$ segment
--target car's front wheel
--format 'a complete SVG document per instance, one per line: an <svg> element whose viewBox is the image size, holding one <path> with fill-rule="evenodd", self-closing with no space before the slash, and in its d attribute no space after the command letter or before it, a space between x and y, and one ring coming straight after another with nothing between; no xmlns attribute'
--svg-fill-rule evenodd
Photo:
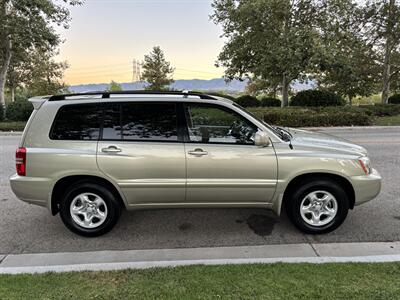
<svg viewBox="0 0 400 300"><path fill-rule="evenodd" d="M297 228L306 233L314 234L325 233L332 231L341 225L344 221L347 215L349 207L349 198L345 190L337 183L332 180L320 180L305 182L297 187L289 197L286 207L286 211L290 219Z"/></svg>
<svg viewBox="0 0 400 300"><path fill-rule="evenodd" d="M65 193L61 202L60 209L60 216L67 228L80 235L92 237L104 234L112 229L118 220L120 215L120 206L114 194L104 187L98 184L90 182L82 182L73 185Z"/></svg>

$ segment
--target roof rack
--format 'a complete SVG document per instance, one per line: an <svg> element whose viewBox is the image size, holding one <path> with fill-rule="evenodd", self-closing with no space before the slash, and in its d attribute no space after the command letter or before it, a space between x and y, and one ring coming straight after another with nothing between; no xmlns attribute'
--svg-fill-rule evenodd
<svg viewBox="0 0 400 300"><path fill-rule="evenodd" d="M54 95L49 98L49 101L59 101L64 100L69 97L85 96L98 95L104 98L110 98L110 95L174 95L186 97L191 96L196 96L201 99L205 99L216 100L218 99L209 95L197 92L187 91L158 91L136 90L131 90L129 91L100 91L96 92L74 93L68 94Z"/></svg>

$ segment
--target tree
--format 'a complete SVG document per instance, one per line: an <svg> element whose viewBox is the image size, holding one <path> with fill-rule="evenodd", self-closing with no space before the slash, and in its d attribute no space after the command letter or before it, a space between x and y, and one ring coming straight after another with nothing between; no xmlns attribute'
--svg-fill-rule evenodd
<svg viewBox="0 0 400 300"><path fill-rule="evenodd" d="M56 62L54 59L55 53L52 51L43 52L39 50L34 52L30 61L30 65L27 66L28 74L26 80L23 81L24 85L28 90L31 95L49 95L56 94L62 92L67 92L67 87L62 81L65 69L67 69L68 65L66 62Z"/></svg>
<svg viewBox="0 0 400 300"><path fill-rule="evenodd" d="M107 91L122 91L122 89L121 85L116 82L112 80L109 85L107 89Z"/></svg>
<svg viewBox="0 0 400 300"><path fill-rule="evenodd" d="M175 81L171 77L175 69L171 67L170 62L166 61L164 54L160 47L157 46L153 48L152 52L144 57L144 62L142 66L143 69L142 78L145 81L149 84L145 89L152 90L160 90L164 89Z"/></svg>
<svg viewBox="0 0 400 300"><path fill-rule="evenodd" d="M321 72L317 75L320 85L332 91L348 98L350 104L352 103L352 99L358 95L367 96L371 94L376 90L377 84L376 74L379 74L379 67L377 63L377 57L372 45L365 42L361 28L363 21L363 14L362 10L354 0L327 0L324 5L323 14L320 24L322 40L324 47L324 54L321 59L320 68Z"/></svg>
<svg viewBox="0 0 400 300"><path fill-rule="evenodd" d="M382 95L381 97L382 103L387 103L390 90L390 86L395 76L399 73L400 65L395 65L394 62L395 56L398 56L400 52L400 5L399 1L393 0L368 0L365 6L365 21L364 32L370 43L374 46L381 58L379 62L380 62L382 70Z"/></svg>
<svg viewBox="0 0 400 300"><path fill-rule="evenodd" d="M213 0L214 13L211 17L216 24L221 24L227 42L218 57L217 66L222 66L226 68L225 75L228 79L240 78L244 76L249 78L254 77L274 83L279 81L282 92L282 106L288 106L289 90L291 82L296 79L304 81L315 68L319 59L320 47L318 30L314 27L319 17L319 1L307 0Z"/></svg>
<svg viewBox="0 0 400 300"><path fill-rule="evenodd" d="M279 81L278 81L274 83L263 79L257 78L252 78L248 83L244 91L248 94L255 95L266 94L273 97L276 97L277 92L279 85Z"/></svg>
<svg viewBox="0 0 400 300"><path fill-rule="evenodd" d="M32 0L28 1L20 0L0 0L0 103L4 105L5 101L4 95L8 72L11 61L14 54L38 50L47 51L53 49L58 46L61 41L59 36L53 28L53 24L67 28L69 21L69 10L61 4L57 4L53 1L49 0ZM60 3L67 3L73 5L81 4L82 0L59 0Z"/></svg>

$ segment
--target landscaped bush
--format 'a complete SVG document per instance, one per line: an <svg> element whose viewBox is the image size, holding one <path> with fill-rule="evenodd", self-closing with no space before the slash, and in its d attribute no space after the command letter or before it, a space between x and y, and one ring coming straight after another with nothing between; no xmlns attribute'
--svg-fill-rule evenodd
<svg viewBox="0 0 400 300"><path fill-rule="evenodd" d="M0 122L3 121L4 117L4 109L3 104L0 103Z"/></svg>
<svg viewBox="0 0 400 300"><path fill-rule="evenodd" d="M261 106L264 107L280 107L281 105L281 101L278 99L271 97L263 97L261 100Z"/></svg>
<svg viewBox="0 0 400 300"><path fill-rule="evenodd" d="M244 95L237 98L236 99L236 103L243 107L259 107L261 104L259 100L257 98L250 95Z"/></svg>
<svg viewBox="0 0 400 300"><path fill-rule="evenodd" d="M317 127L340 126L362 126L371 125L373 121L373 117L368 115L362 110L353 109L349 110L336 108L273 108L265 109L258 108L249 110L261 118L262 118L269 124L274 125L292 127Z"/></svg>
<svg viewBox="0 0 400 300"><path fill-rule="evenodd" d="M367 105L359 106L358 109L362 109L363 110L369 115L377 117L391 116L398 115L400 114L400 105L392 104L376 104L374 105Z"/></svg>
<svg viewBox="0 0 400 300"><path fill-rule="evenodd" d="M290 105L293 106L305 106L310 107L331 106L342 106L346 104L345 100L337 94L331 92L320 90L304 90L306 91L301 91L296 94L291 100Z"/></svg>
<svg viewBox="0 0 400 300"><path fill-rule="evenodd" d="M33 107L31 103L25 100L17 100L7 105L6 110L6 119L9 121L26 121L30 118L29 117L33 110Z"/></svg>
<svg viewBox="0 0 400 300"><path fill-rule="evenodd" d="M396 94L391 96L388 98L388 103L391 104L400 104L400 94Z"/></svg>
<svg viewBox="0 0 400 300"><path fill-rule="evenodd" d="M26 124L26 122L20 121L18 122L0 122L0 132L5 131L3 132L19 131L23 131Z"/></svg>

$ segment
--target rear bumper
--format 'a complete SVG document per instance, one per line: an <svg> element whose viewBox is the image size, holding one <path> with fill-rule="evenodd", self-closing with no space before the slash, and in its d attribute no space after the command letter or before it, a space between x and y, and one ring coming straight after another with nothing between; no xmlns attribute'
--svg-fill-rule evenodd
<svg viewBox="0 0 400 300"><path fill-rule="evenodd" d="M48 200L51 194L52 183L49 178L44 178L21 176L15 174L10 177L10 185L13 192L17 197L19 199L25 202L37 205L48 207Z"/></svg>
<svg viewBox="0 0 400 300"><path fill-rule="evenodd" d="M382 179L379 173L374 169L373 169L370 175L354 176L350 178L355 192L355 205L359 205L375 198L379 193L381 189L381 185Z"/></svg>

